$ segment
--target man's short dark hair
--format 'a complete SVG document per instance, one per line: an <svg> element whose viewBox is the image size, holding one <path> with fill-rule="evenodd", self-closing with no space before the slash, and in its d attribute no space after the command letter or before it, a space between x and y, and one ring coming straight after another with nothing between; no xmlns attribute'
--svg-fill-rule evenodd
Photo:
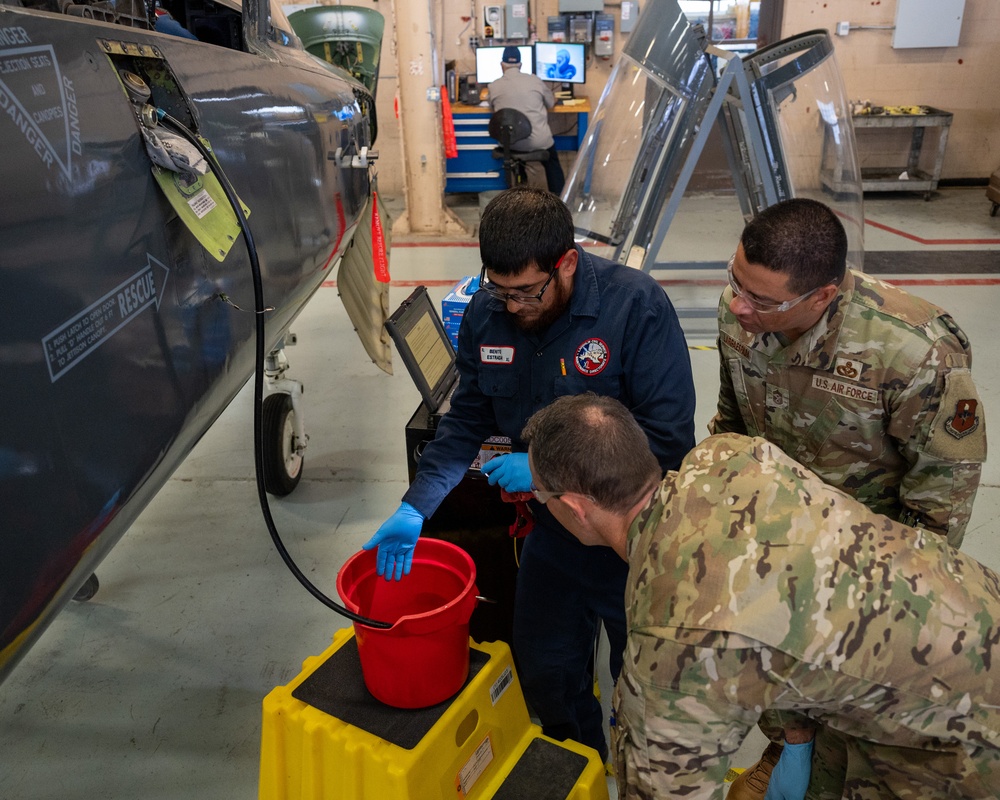
<svg viewBox="0 0 1000 800"><path fill-rule="evenodd" d="M486 207L482 215L479 232L481 262L493 273L504 276L518 275L534 263L543 272L551 273L562 256L574 246L574 227L571 213L558 196L547 191L519 185L500 193Z"/></svg>
<svg viewBox="0 0 1000 800"><path fill-rule="evenodd" d="M627 408L616 399L587 392L577 395L557 398L553 403L537 412L528 421L520 438L529 445L536 478L545 490L577 493L591 496L600 507L619 514L630 511L663 477L660 467L649 446L648 438Z"/></svg>
<svg viewBox="0 0 1000 800"><path fill-rule="evenodd" d="M795 293L803 293L830 283L839 284L845 275L848 243L844 227L834 212L827 206L817 201L804 198L795 198L770 206L746 225L741 237L744 255L748 262L788 275L788 288Z"/></svg>

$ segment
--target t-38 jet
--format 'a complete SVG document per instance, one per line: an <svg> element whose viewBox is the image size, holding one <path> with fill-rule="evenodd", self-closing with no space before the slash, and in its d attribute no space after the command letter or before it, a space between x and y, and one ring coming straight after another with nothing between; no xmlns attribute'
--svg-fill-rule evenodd
<svg viewBox="0 0 1000 800"><path fill-rule="evenodd" d="M0 428L0 681L62 606L92 581L93 570L252 374L263 339L273 390L263 398L264 472L269 491L287 494L299 479L304 437L295 408L296 385L284 377L283 343L289 326L305 302L340 263L338 285L356 310L382 303L372 272L370 159L376 131L373 95L362 84L305 51L278 5L262 0L162 0L0 0L0 361L4 382ZM377 315L359 314L355 322L377 362L381 326ZM265 333L258 341L256 319L263 316ZM366 333L360 318L375 319ZM362 266L347 280L352 261Z"/></svg>

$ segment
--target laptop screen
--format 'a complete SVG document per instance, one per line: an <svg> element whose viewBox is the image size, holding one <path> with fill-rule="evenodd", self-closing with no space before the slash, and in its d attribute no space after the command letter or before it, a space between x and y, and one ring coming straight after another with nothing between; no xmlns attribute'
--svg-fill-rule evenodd
<svg viewBox="0 0 1000 800"><path fill-rule="evenodd" d="M430 299L426 287L419 285L384 324L422 398L429 411L436 412L448 395L458 379L455 352L442 324L440 317Z"/></svg>

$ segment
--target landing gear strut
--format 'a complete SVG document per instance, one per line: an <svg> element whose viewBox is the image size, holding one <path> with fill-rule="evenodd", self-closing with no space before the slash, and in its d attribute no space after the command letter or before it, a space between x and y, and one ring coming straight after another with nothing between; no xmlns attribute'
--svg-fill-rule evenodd
<svg viewBox="0 0 1000 800"><path fill-rule="evenodd" d="M301 478L308 437L305 433L301 408L302 383L284 377L289 367L283 348L287 344L292 345L296 343L295 334L288 334L265 359L265 395L262 412L262 433L263 477L266 492L276 496L286 496L295 489Z"/></svg>

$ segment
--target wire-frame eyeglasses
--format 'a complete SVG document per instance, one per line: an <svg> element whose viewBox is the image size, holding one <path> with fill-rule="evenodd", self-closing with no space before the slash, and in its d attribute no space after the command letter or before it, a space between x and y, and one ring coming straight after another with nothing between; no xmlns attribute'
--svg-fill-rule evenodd
<svg viewBox="0 0 1000 800"><path fill-rule="evenodd" d="M817 287L795 298L778 303L762 302L746 292L737 282L733 273L733 268L735 257L735 253L728 262L727 270L729 284L735 296L739 297L758 313L778 313L787 311L812 295L822 287Z"/></svg>

